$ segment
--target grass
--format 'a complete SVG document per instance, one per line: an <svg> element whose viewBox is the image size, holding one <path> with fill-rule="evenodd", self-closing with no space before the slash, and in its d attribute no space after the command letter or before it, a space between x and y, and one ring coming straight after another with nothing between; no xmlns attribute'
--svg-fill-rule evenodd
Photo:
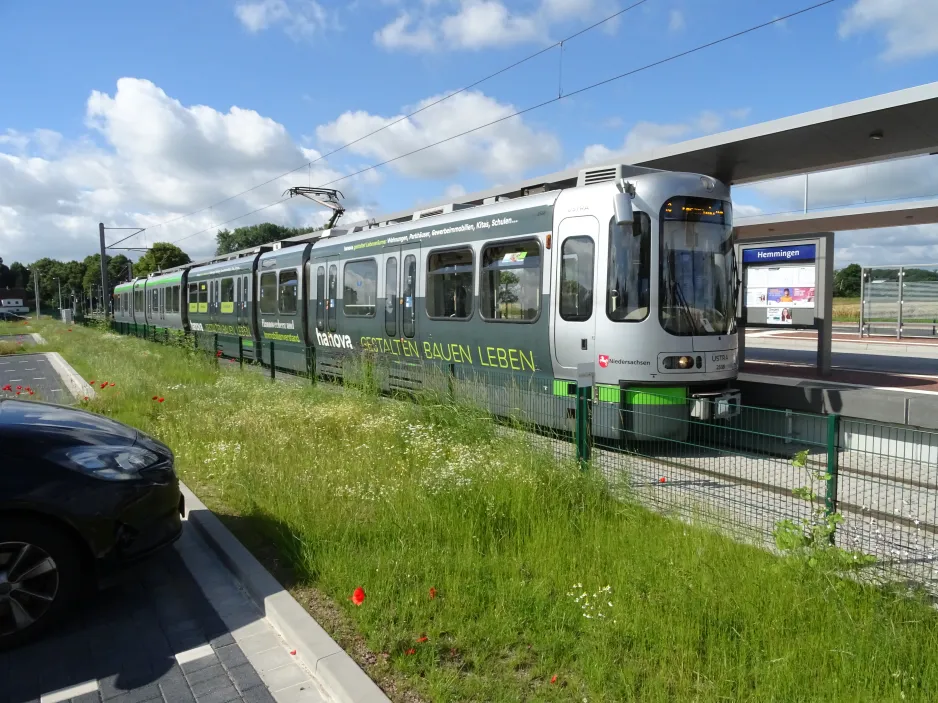
<svg viewBox="0 0 938 703"><path fill-rule="evenodd" d="M192 352L83 328L41 322L37 329L88 380L115 382L87 406L149 431L174 447L181 477L261 555L395 699L447 701L654 701L935 700L938 696L938 617L918 595L891 593L838 577L793 558L782 558L651 513L629 501L613 500L602 481L497 432L487 416L468 407L402 403L320 385L272 383L259 374L223 368ZM367 593L359 608L348 599L358 585Z"/></svg>

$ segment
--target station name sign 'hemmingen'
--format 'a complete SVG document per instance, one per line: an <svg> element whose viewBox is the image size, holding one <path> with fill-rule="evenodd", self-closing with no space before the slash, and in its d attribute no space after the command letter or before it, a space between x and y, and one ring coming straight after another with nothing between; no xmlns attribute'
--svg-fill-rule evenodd
<svg viewBox="0 0 938 703"><path fill-rule="evenodd" d="M805 245L760 248L748 248L743 250L743 263L768 263L794 261L813 261L816 257L816 245L812 244Z"/></svg>

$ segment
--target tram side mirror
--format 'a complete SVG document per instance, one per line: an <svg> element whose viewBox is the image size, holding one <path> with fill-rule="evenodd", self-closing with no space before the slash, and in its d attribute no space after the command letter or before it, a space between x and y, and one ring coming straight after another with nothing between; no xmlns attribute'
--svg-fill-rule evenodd
<svg viewBox="0 0 938 703"><path fill-rule="evenodd" d="M614 193L614 211L617 225L625 225L633 223L632 197L629 193L621 192Z"/></svg>

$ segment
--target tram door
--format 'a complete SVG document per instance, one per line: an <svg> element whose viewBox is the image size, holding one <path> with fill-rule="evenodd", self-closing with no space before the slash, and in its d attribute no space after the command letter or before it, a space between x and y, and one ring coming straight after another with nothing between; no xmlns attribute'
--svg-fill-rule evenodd
<svg viewBox="0 0 938 703"><path fill-rule="evenodd" d="M596 322L594 308L597 297L593 294L596 289L599 234L599 221L593 216L568 217L561 221L553 248L555 265L553 275L555 296L553 301L555 358L558 364L575 374L578 363L597 362L599 351L595 344L595 334Z"/></svg>
<svg viewBox="0 0 938 703"><path fill-rule="evenodd" d="M314 331L310 336L316 342L319 338L316 333L325 335L338 332L337 297L339 282L339 262L337 256L311 260L309 264L310 272L310 289L309 298L314 317L313 324Z"/></svg>
<svg viewBox="0 0 938 703"><path fill-rule="evenodd" d="M385 302L384 321L385 335L390 338L405 340L413 340L416 336L416 311L417 257L420 249L406 250L398 248L386 254L384 261Z"/></svg>

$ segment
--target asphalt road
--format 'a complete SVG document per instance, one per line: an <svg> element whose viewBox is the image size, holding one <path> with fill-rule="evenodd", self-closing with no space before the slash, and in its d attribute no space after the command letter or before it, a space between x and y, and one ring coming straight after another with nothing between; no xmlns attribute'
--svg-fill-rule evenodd
<svg viewBox="0 0 938 703"><path fill-rule="evenodd" d="M847 353L834 351L832 355L832 364L835 368L893 373L938 376L938 358L919 358L891 355L880 355L865 353ZM803 364L812 366L816 364L817 356L815 351L804 349L790 349L747 346L744 353L747 360Z"/></svg>
<svg viewBox="0 0 938 703"><path fill-rule="evenodd" d="M22 386L21 395L28 395L27 387L35 392L29 399L64 404L70 404L75 400L50 362L42 354L18 354L0 357L0 388L10 384L13 390L5 393L0 392L0 397L15 397L17 386Z"/></svg>

